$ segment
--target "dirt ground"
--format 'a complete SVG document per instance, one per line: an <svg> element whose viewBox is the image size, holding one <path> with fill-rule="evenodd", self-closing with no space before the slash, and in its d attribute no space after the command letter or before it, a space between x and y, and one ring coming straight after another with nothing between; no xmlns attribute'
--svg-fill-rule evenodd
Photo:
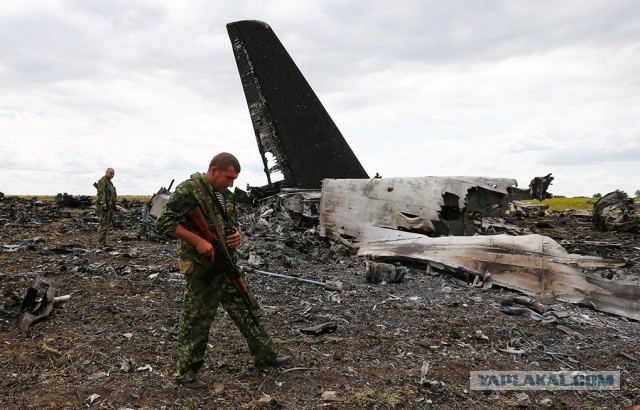
<svg viewBox="0 0 640 410"><path fill-rule="evenodd" d="M255 369L242 338L226 314L220 310L212 330L205 365L200 374L209 387L195 392L173 384L172 376L175 356L177 324L184 282L178 270L174 243L140 238L140 203L131 203L118 216L120 228L109 235L109 249L96 249L97 221L92 207L66 208L50 202L5 197L0 206L0 409L190 409L308 409L325 407L343 409L435 408L448 409L489 408L615 409L640 404L640 346L638 322L563 303L552 306L570 314L557 324L545 325L527 318L500 313L500 299L513 292L497 288L482 290L419 265L411 266L402 283L377 285L364 280L363 260L350 254L347 249L318 236L317 229L295 229L293 221L283 213L261 219L253 209L245 210L241 222L245 238L240 253L243 265L250 261L264 270L298 275L313 280L338 280L344 283L343 293L330 292L320 286L249 273L247 277L263 308L262 320L283 353L291 356L291 363L281 368ZM622 269L590 272L615 279L640 279L640 233L595 232L588 217L567 212L508 220L514 224L554 238L573 253L623 258L629 263ZM470 370L617 370L621 372L620 391L470 391ZM69 302L56 304L49 317L22 331L16 325L21 302L35 277L40 275L57 280L57 295L71 294ZM302 333L302 329L330 322L336 325L335 331L314 335Z"/></svg>

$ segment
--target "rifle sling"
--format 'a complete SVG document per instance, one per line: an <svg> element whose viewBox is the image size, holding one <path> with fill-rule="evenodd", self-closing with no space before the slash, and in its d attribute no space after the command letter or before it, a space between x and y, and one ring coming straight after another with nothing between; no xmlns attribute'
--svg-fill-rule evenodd
<svg viewBox="0 0 640 410"><path fill-rule="evenodd" d="M226 237L220 226L218 219L215 214L214 210L208 198L208 194L206 190L200 180L194 179L200 190L201 190L204 201L209 211L214 227L221 242L224 251L229 261L231 261L230 255L227 246L226 241Z"/></svg>

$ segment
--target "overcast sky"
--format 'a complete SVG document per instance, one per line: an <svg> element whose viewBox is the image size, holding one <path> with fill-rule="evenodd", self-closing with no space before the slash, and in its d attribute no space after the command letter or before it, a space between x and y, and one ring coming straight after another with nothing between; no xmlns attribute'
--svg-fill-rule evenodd
<svg viewBox="0 0 640 410"><path fill-rule="evenodd" d="M242 188L267 184L225 24L240 20L260 20L269 24L297 64L369 174L380 173L383 177L464 175L514 178L525 188L533 177L553 173L555 180L549 192L569 196L589 195L621 189L632 195L640 184L640 0L478 1L372 0L360 1L273 1L1 0L0 13L0 190L6 194L96 194L92 185L110 166L117 170L113 181L121 195L151 195L174 179L179 183L195 171L205 171L212 156L222 150L235 153L243 166L237 185Z"/></svg>

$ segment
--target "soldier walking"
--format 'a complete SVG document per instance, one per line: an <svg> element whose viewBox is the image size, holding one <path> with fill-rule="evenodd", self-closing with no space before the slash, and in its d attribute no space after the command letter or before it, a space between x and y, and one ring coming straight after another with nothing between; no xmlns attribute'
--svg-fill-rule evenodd
<svg viewBox="0 0 640 410"><path fill-rule="evenodd" d="M223 257L201 233L187 215L196 207L204 211L205 222L216 237L230 249L233 259L238 258L233 251L239 247L242 237L236 223L236 209L233 194L227 189L232 186L240 171L240 164L233 154L221 153L212 158L207 173L196 172L187 180L178 185L164 207L156 223L158 232L176 238L180 269L185 276L186 282L182 310L179 320L178 333L178 358L174 377L180 385L193 389L203 388L207 385L196 376L203 364L206 348L209 342L209 332L219 305L223 307L245 338L256 367L278 366L288 363L289 357L280 355L275 344L261 323L252 320L251 312L239 296L234 285L228 278L228 268L220 262Z"/></svg>

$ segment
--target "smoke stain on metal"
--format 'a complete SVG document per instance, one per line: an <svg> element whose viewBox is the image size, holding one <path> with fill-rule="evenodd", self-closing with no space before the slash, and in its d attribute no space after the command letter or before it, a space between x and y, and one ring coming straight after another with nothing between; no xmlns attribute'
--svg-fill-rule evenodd
<svg viewBox="0 0 640 410"><path fill-rule="evenodd" d="M227 30L230 38L254 129L257 143L263 162L269 185L273 184L272 173L280 171L284 177L284 188L319 189L324 178L368 178L367 173L293 60L270 27L265 23L257 21L239 21L227 24ZM268 154L274 157L275 165L269 166Z"/></svg>

